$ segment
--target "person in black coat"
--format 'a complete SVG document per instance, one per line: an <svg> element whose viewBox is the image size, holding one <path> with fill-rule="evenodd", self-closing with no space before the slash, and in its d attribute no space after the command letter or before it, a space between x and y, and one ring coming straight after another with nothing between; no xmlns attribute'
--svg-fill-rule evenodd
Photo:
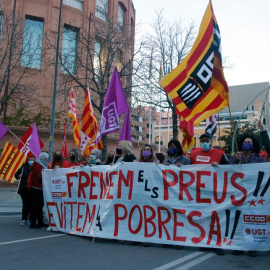
<svg viewBox="0 0 270 270"><path fill-rule="evenodd" d="M15 174L15 178L20 181L19 187L17 193L21 196L22 200L22 220L20 224L22 226L27 225L27 219L28 215L30 212L30 193L27 187L27 180L30 173L30 168L34 161L35 161L35 157L32 156L27 159L27 160L18 170Z"/></svg>

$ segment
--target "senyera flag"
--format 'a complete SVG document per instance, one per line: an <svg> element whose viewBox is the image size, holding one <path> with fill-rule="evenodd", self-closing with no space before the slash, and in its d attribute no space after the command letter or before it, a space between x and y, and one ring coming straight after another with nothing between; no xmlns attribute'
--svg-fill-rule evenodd
<svg viewBox="0 0 270 270"><path fill-rule="evenodd" d="M35 155L30 151L29 144L31 139L33 128L30 126L25 133L21 139L17 147L22 153L28 157L33 156ZM40 138L39 137L38 139L40 146L40 148L41 150L44 145L44 144Z"/></svg>
<svg viewBox="0 0 270 270"><path fill-rule="evenodd" d="M202 121L228 106L229 94L228 87L223 73L221 51L221 42L220 33L217 21L213 12L211 1L210 0L200 26L199 32L197 37L190 52L182 62L159 83L161 85L175 104L177 114L185 121L193 125L198 126ZM184 131L184 124L182 127L180 121L180 128Z"/></svg>
<svg viewBox="0 0 270 270"><path fill-rule="evenodd" d="M15 178L14 179L14 175L19 168L21 167L24 162L26 158L26 156L18 149L12 145L8 142L6 142L5 146L2 153L0 160L0 179L13 183Z"/></svg>
<svg viewBox="0 0 270 270"><path fill-rule="evenodd" d="M80 146L81 150L81 154L86 157L87 156L88 156L93 148L97 148L101 150L103 147L102 140L100 140L97 144L96 139L96 137L98 132L98 128L95 114L92 106L89 88L87 87L85 98L84 108L83 110L81 128L81 142Z"/></svg>
<svg viewBox="0 0 270 270"><path fill-rule="evenodd" d="M70 116L72 118L73 128L73 134L74 142L76 146L80 147L80 141L81 137L79 125L77 110L76 106L74 93L73 89L73 85L72 83L71 89L69 105L68 116Z"/></svg>
<svg viewBox="0 0 270 270"><path fill-rule="evenodd" d="M107 90L103 106L102 116L97 137L97 141L101 141L100 140L102 136L114 132L119 131L120 127L119 122L119 117L125 113L128 113L129 107L126 100L123 88L121 82L120 77L118 73L117 68L115 68ZM129 125L128 128L132 128Z"/></svg>

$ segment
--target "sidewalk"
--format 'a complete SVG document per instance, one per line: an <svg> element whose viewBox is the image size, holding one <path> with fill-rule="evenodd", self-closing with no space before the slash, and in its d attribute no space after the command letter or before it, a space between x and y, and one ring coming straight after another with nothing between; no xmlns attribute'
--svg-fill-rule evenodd
<svg viewBox="0 0 270 270"><path fill-rule="evenodd" d="M22 209L22 202L21 197L20 195L16 193L17 189L16 187L0 187L0 215L21 215Z"/></svg>

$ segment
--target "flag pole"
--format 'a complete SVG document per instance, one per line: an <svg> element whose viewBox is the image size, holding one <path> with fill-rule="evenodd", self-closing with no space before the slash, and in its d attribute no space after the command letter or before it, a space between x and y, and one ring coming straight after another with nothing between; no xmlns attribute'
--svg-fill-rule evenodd
<svg viewBox="0 0 270 270"><path fill-rule="evenodd" d="M55 112L55 105L56 93L57 81L58 63L59 46L60 40L61 19L62 13L62 4L63 0L60 0L60 8L59 13L58 30L57 36L56 55L55 67L54 82L53 95L52 104L51 123L50 135L49 148L49 161L51 161L52 157L53 148L54 130Z"/></svg>
<svg viewBox="0 0 270 270"><path fill-rule="evenodd" d="M168 109L168 144L169 142L169 135L170 131L169 133L170 121L169 110L169 106Z"/></svg>
<svg viewBox="0 0 270 270"><path fill-rule="evenodd" d="M160 106L160 110L159 125L159 151L160 153L161 141L161 116L162 110L161 112L161 108ZM161 91L160 93L160 105L161 103Z"/></svg>
<svg viewBox="0 0 270 270"><path fill-rule="evenodd" d="M270 87L269 87L264 101L261 112L259 119L260 122L262 117L262 116L264 108L265 108L265 104L268 96L269 94L269 89Z"/></svg>

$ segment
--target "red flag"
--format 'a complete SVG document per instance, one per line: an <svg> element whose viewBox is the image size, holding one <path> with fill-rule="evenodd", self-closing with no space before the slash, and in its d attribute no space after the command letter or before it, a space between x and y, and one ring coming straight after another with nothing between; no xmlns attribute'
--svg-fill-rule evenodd
<svg viewBox="0 0 270 270"><path fill-rule="evenodd" d="M66 135L66 124L64 124L64 139L62 148L62 152L63 158L67 158L68 156L67 144Z"/></svg>
<svg viewBox="0 0 270 270"><path fill-rule="evenodd" d="M31 126L30 126L25 133L21 139L21 140L17 147L22 153L28 157L32 156L36 156L30 151L29 147L29 145L31 138L32 134L32 130L33 130ZM39 141L40 147L41 149L44 145L44 144L39 137Z"/></svg>

